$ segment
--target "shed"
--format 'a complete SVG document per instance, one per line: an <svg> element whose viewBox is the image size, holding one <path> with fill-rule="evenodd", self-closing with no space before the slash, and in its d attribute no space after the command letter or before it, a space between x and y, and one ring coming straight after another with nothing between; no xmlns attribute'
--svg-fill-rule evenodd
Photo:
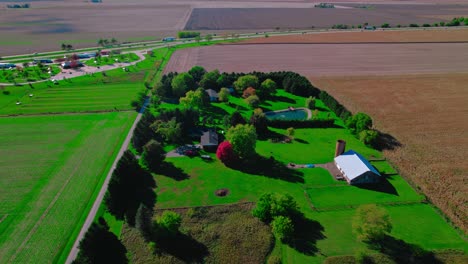
<svg viewBox="0 0 468 264"><path fill-rule="evenodd" d="M208 95L210 99L211 102L217 102L219 98L219 96L217 92L214 90L212 89L208 89L204 91L208 94Z"/></svg>
<svg viewBox="0 0 468 264"><path fill-rule="evenodd" d="M218 135L215 131L211 130L208 130L202 134L200 141L200 143L202 147L205 151L216 151L216 150L218 146Z"/></svg>
<svg viewBox="0 0 468 264"><path fill-rule="evenodd" d="M334 162L337 167L343 175L347 182L352 185L357 184L361 184L376 183L380 181L381 177L380 173L370 164L368 160L358 153L352 150L350 150L334 158Z"/></svg>

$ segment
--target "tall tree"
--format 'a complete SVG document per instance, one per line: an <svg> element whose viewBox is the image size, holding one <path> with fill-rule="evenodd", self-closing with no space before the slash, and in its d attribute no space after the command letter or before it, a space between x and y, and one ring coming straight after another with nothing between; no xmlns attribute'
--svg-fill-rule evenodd
<svg viewBox="0 0 468 264"><path fill-rule="evenodd" d="M204 75L200 82L200 86L204 88L205 89L212 89L218 91L219 91L219 87L217 81L220 76L220 74L218 70L215 70L208 72L205 74Z"/></svg>
<svg viewBox="0 0 468 264"><path fill-rule="evenodd" d="M256 141L257 137L255 129L252 125L242 125L240 124L235 127L231 127L228 131L226 135L226 139L232 144L234 152L241 158L248 158L254 156L256 152L255 153Z"/></svg>
<svg viewBox="0 0 468 264"><path fill-rule="evenodd" d="M353 228L357 235L360 240L365 242L379 240L383 238L387 234L391 232L392 226L388 212L383 208L377 206L374 204L360 206L356 211L356 213L353 219Z"/></svg>
<svg viewBox="0 0 468 264"><path fill-rule="evenodd" d="M109 231L109 227L103 218L101 217L98 222L92 224L79 244L79 252L76 259L73 263L81 264L98 263L128 263L128 260L126 256L126 248L114 234Z"/></svg>
<svg viewBox="0 0 468 264"><path fill-rule="evenodd" d="M258 88L259 81L257 77L253 75L247 75L239 77L234 83L234 86L236 90L239 94L242 94L245 89L249 87L251 87L255 89Z"/></svg>
<svg viewBox="0 0 468 264"><path fill-rule="evenodd" d="M173 78L171 83L173 95L179 98L185 95L186 92L190 90L194 90L196 86L196 84L192 76L188 73L183 73L179 74Z"/></svg>
<svg viewBox="0 0 468 264"><path fill-rule="evenodd" d="M206 72L206 70L201 66L193 66L188 72L193 78L196 83L199 83L202 79Z"/></svg>
<svg viewBox="0 0 468 264"><path fill-rule="evenodd" d="M160 168L161 164L165 158L165 152L163 146L157 141L153 139L151 139L143 148L143 152L141 158L143 162L143 164L153 172Z"/></svg>
<svg viewBox="0 0 468 264"><path fill-rule="evenodd" d="M206 102L204 99L206 92L202 89L198 89L195 91L188 91L185 96L180 98L180 102L184 107L189 108L200 109L204 106Z"/></svg>
<svg viewBox="0 0 468 264"><path fill-rule="evenodd" d="M217 158L222 162L227 165L230 164L236 160L236 157L233 150L232 146L229 141L223 141L218 147L216 153Z"/></svg>
<svg viewBox="0 0 468 264"><path fill-rule="evenodd" d="M346 123L347 127L355 134L359 134L361 131L368 130L372 127L372 119L366 114L360 112L348 119Z"/></svg>
<svg viewBox="0 0 468 264"><path fill-rule="evenodd" d="M182 124L178 122L177 121L175 117L168 121L158 120L156 120L151 126L151 127L155 132L163 137L167 142L172 143L177 143L181 141L182 131Z"/></svg>
<svg viewBox="0 0 468 264"><path fill-rule="evenodd" d="M256 108L258 109L255 109L250 119L250 124L254 126L256 130L258 136L265 136L268 132L268 121L265 114L264 114L262 109L260 108Z"/></svg>
<svg viewBox="0 0 468 264"><path fill-rule="evenodd" d="M264 100L269 98L276 93L277 85L274 81L270 79L266 79L266 80L262 82L260 86L256 91L256 92L260 99Z"/></svg>
<svg viewBox="0 0 468 264"><path fill-rule="evenodd" d="M230 123L230 127L234 127L238 125L239 124L245 124L247 123L243 116L242 115L239 111L234 111L229 118ZM229 129L228 127L227 129Z"/></svg>
<svg viewBox="0 0 468 264"><path fill-rule="evenodd" d="M223 102L227 102L229 101L230 93L228 88L224 88L223 86L218 94L219 98L219 101Z"/></svg>
<svg viewBox="0 0 468 264"><path fill-rule="evenodd" d="M153 213L152 210L143 204L140 204L140 205L137 211L135 219L135 226L139 231L146 241L149 241L151 238L152 229L152 225L151 221Z"/></svg>
<svg viewBox="0 0 468 264"><path fill-rule="evenodd" d="M272 231L276 238L282 241L285 241L289 239L292 235L294 231L294 227L293 223L289 217L285 216L276 216L271 223Z"/></svg>

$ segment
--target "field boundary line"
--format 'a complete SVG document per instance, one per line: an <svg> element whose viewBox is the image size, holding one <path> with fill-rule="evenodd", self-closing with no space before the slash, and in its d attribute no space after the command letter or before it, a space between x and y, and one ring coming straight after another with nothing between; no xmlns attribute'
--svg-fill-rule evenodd
<svg viewBox="0 0 468 264"><path fill-rule="evenodd" d="M403 206L412 205L423 204L427 204L423 198L422 200L416 201L411 201L391 202L384 202L366 203L354 205L343 205L339 206L319 207L314 207L312 208L316 208L312 210L319 212L336 211L340 211L356 209L358 207L365 205L373 204L385 206Z"/></svg>
<svg viewBox="0 0 468 264"><path fill-rule="evenodd" d="M69 112L51 112L45 113L17 114L0 114L0 118L15 117L27 116L28 117L38 116L59 115L70 115L91 114L101 113L122 112L132 112L136 111L134 109L120 110L117 111L112 109L110 110L103 110L89 111Z"/></svg>
<svg viewBox="0 0 468 264"><path fill-rule="evenodd" d="M358 45L369 44L373 44L380 45L378 44L389 45L396 45L419 44L464 44L468 43L468 41L426 41L404 42L378 42L372 41L374 42L267 42L251 43L247 43L243 42L220 44L224 46L235 45L233 46L240 45L275 45L279 44L286 45L284 44L291 45L306 45L304 44L311 45L347 45L354 44Z"/></svg>
<svg viewBox="0 0 468 264"><path fill-rule="evenodd" d="M212 205L198 206L190 206L174 207L162 208L158 208L153 211L157 212L155 211L175 210L182 209L201 208L209 208L226 206L235 205L246 205L250 204L252 205L256 203L254 202L236 202L232 203L228 203Z"/></svg>
<svg viewBox="0 0 468 264"><path fill-rule="evenodd" d="M1 223L7 218L9 214L5 214L0 220L0 224Z"/></svg>

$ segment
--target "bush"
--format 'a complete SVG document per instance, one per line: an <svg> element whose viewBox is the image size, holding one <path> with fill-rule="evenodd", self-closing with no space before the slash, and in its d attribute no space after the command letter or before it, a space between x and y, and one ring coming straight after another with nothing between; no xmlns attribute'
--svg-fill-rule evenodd
<svg viewBox="0 0 468 264"><path fill-rule="evenodd" d="M228 102L229 100L230 94L229 89L223 87L223 89L222 87L218 95L218 97L219 101L224 102Z"/></svg>
<svg viewBox="0 0 468 264"><path fill-rule="evenodd" d="M242 158L247 158L252 157L255 153L256 141L257 137L255 129L252 125L240 125L242 124L236 126L229 129L226 134L226 138L232 145L234 152L238 156Z"/></svg>
<svg viewBox="0 0 468 264"><path fill-rule="evenodd" d="M419 25L417 24L412 23L408 25L410 26L408 27L419 27Z"/></svg>
<svg viewBox="0 0 468 264"><path fill-rule="evenodd" d="M387 234L391 231L392 227L388 213L383 207L379 207L373 204L363 205L358 208L354 217L352 225L360 240L365 242L379 240L383 238Z"/></svg>
<svg viewBox="0 0 468 264"><path fill-rule="evenodd" d="M220 144L219 145L216 152L216 155L219 160L225 164L231 164L236 160L236 156L234 153L232 146L229 141L225 141Z"/></svg>
<svg viewBox="0 0 468 264"><path fill-rule="evenodd" d="M358 113L347 120L346 124L353 134L360 134L363 130L368 130L372 127L373 123L371 118L367 114L359 112L360 113Z"/></svg>
<svg viewBox="0 0 468 264"><path fill-rule="evenodd" d="M290 218L285 216L278 216L273 219L271 225L274 236L278 239L282 241L286 241L291 238L292 235L294 231L294 226Z"/></svg>
<svg viewBox="0 0 468 264"><path fill-rule="evenodd" d="M2 93L5 95L9 95L10 93L10 91L4 90Z"/></svg>
<svg viewBox="0 0 468 264"><path fill-rule="evenodd" d="M425 23L421 26L426 27L431 27L431 25L427 23Z"/></svg>
<svg viewBox="0 0 468 264"><path fill-rule="evenodd" d="M367 145L371 146L375 146L376 143L379 135L378 131L374 130L364 130L359 133L359 137L360 141Z"/></svg>
<svg viewBox="0 0 468 264"><path fill-rule="evenodd" d="M158 217L157 216L156 223L157 227L162 231L172 235L178 233L182 222L182 218L181 217L178 213L171 211L164 211L162 215Z"/></svg>
<svg viewBox="0 0 468 264"><path fill-rule="evenodd" d="M234 86L238 93L243 93L245 89L251 87L255 89L258 87L259 83L259 82L258 78L254 75L246 75L240 77L234 82Z"/></svg>
<svg viewBox="0 0 468 264"><path fill-rule="evenodd" d="M315 109L316 103L315 97L309 96L306 100L305 107L312 110Z"/></svg>
<svg viewBox="0 0 468 264"><path fill-rule="evenodd" d="M298 214L299 210L296 202L291 195L287 194L271 193L264 193L259 199L255 207L252 212L253 216L258 218L264 222L269 222L273 220L276 216L282 216L291 217Z"/></svg>
<svg viewBox="0 0 468 264"><path fill-rule="evenodd" d="M381 25L381 28L390 28L390 27L389 23L385 23Z"/></svg>
<svg viewBox="0 0 468 264"><path fill-rule="evenodd" d="M253 88L253 87L250 87L246 88L243 92L242 96L243 98L247 98L251 96L256 95L256 89Z"/></svg>

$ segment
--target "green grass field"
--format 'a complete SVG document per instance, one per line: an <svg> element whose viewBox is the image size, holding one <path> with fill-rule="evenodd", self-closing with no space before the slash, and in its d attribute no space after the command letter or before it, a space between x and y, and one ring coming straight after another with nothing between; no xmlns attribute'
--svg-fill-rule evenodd
<svg viewBox="0 0 468 264"><path fill-rule="evenodd" d="M120 62L124 62L128 63L131 62L136 61L140 58L134 53L123 53L125 54L111 55L107 56L103 56L100 58L93 58L84 62L86 65L91 66L97 66L112 65L117 62L120 63Z"/></svg>
<svg viewBox="0 0 468 264"><path fill-rule="evenodd" d="M84 114L4 118L0 118L0 154L2 158L0 162L1 171L0 184L0 220L0 263L25 263L35 259L45 263L50 263L57 259L74 232L78 231L106 174L112 163L136 115L133 111L124 113Z"/></svg>
<svg viewBox="0 0 468 264"><path fill-rule="evenodd" d="M0 70L0 83L18 83L33 82L47 79L56 74L60 73L60 68L55 65L45 65L42 72L38 66L21 67L21 70L15 69L8 70L4 69ZM49 67L51 74L48 73Z"/></svg>
<svg viewBox="0 0 468 264"><path fill-rule="evenodd" d="M335 180L326 169L318 168L296 170L297 174L271 170L266 173L247 172L228 168L218 161L214 154L210 154L214 159L211 163L198 158L181 157L165 159L174 165L171 170L156 175L158 200L156 208L165 208L201 206L223 204L257 200L262 193L269 192L289 193L294 197L307 218L318 222L322 229L319 238L311 239L310 243L316 246L315 252L302 251L284 244L276 244L272 254L281 255L284 263L321 263L329 256L353 255L360 250L368 250L367 245L359 241L353 232L352 219L357 205L374 203L383 205L389 211L394 227L391 235L396 239L400 239L409 244L414 244L428 250L455 249L468 251L467 243L431 206L423 203L424 197L416 192L382 157L382 153L367 147L344 128L319 128L315 129L296 129L293 143L289 144L271 142L267 140L257 142L256 152L267 158L271 156L284 164L291 162L298 164L318 164L333 161L336 139L344 139L347 143L346 148L356 150L365 157L377 159L371 163L383 174L388 176L378 189L368 189L350 186L345 182ZM244 117L250 117L251 111L241 98L230 98L231 105L223 103L214 103L208 111L217 118L239 109ZM262 107L268 110L284 109L291 105L298 107L304 106L304 99L286 93L280 89L277 95L280 100L263 103ZM218 197L213 193L219 188L227 188L231 192L225 197ZM328 116L327 110L319 100L318 105L320 109L319 116ZM285 130L269 128L274 132L285 135ZM163 104L163 108L176 108L175 104ZM258 171L263 171L262 164L256 164ZM319 210L314 210L312 205ZM342 124L337 120L336 124Z"/></svg>

